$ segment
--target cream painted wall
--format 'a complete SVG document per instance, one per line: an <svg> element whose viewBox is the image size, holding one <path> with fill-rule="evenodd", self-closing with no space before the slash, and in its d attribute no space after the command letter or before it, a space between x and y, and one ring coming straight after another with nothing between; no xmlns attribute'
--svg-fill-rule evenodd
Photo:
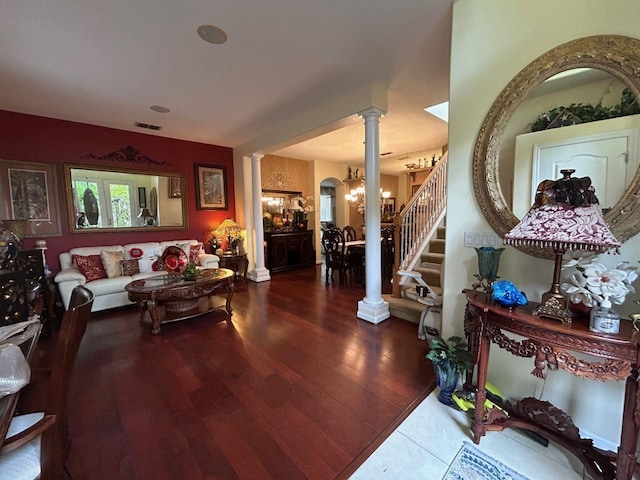
<svg viewBox="0 0 640 480"><path fill-rule="evenodd" d="M445 261L444 285L443 335L461 334L464 302L460 291L470 285L477 270L475 250L463 247L464 231L491 231L475 200L471 175L473 148L478 131L489 108L500 92L519 71L539 55L560 44L579 37L607 33L639 37L640 11L637 0L619 0L615 2L603 2L599 0L540 0L533 2L526 0L485 0L478 2L455 0L453 10L450 91L449 166L446 256L456 261ZM552 372L547 381L538 383L529 373L532 368L531 360L512 357L493 347L489 378L501 388L507 397L518 398L533 394L541 396L567 411L581 429L597 437L596 443L608 447L618 442L620 425L614 419L620 418L623 384L619 382L602 383L579 380L563 372ZM534 258L509 247L501 257L500 275L522 288L532 300L549 288L553 266L551 261ZM622 257L609 259L615 263L625 256L635 263L640 257L640 241L636 237L623 246Z"/></svg>

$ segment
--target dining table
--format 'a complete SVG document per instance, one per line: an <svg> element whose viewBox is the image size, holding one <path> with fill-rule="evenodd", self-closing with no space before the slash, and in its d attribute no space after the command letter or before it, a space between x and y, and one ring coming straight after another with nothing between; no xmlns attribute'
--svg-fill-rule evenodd
<svg viewBox="0 0 640 480"><path fill-rule="evenodd" d="M346 253L349 259L348 264L349 262L350 273L352 281L361 284L365 283L365 240L356 240L354 241L349 241L344 243Z"/></svg>

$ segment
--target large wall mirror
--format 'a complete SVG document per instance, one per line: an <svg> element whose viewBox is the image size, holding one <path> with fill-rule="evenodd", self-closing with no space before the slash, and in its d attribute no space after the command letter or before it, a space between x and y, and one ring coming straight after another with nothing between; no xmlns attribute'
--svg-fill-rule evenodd
<svg viewBox="0 0 640 480"><path fill-rule="evenodd" d="M67 211L71 233L85 233L116 232L125 229L129 231L170 230L182 230L187 228L187 213L184 195L186 182L184 174L161 175L142 171L81 165L65 164L64 171Z"/></svg>
<svg viewBox="0 0 640 480"><path fill-rule="evenodd" d="M574 125L531 132L531 125L544 114L559 106L582 105L614 105L630 101L637 104L640 94L640 40L621 36L604 35L581 38L561 45L540 56L526 67L507 85L493 104L484 121L476 141L473 158L473 178L475 194L484 215L494 230L502 236L512 229L532 204L532 197L539 178L560 178L553 169L546 169L541 152L553 151L567 157L574 155L561 148L570 144L591 144L590 140L617 139L623 136L628 149L605 160L616 177L589 166L589 161L568 166L576 169L576 176L591 176L607 222L617 239L623 242L640 232L640 181L638 143L640 136L640 114L595 121L576 121ZM543 258L552 258L551 250L522 246L519 250ZM600 153L585 151L574 158L601 157ZM548 120L573 124L572 120L559 116Z"/></svg>

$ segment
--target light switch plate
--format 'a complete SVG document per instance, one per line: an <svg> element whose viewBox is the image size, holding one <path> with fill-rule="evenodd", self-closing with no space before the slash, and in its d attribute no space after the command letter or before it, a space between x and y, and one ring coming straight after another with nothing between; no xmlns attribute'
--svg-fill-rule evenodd
<svg viewBox="0 0 640 480"><path fill-rule="evenodd" d="M464 247L474 248L485 247L492 247L497 248L501 247L503 243L501 238L493 232L464 232Z"/></svg>

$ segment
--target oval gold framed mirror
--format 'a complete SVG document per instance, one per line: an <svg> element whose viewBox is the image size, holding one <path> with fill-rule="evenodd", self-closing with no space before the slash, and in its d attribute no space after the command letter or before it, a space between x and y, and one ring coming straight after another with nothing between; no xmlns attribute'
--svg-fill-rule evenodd
<svg viewBox="0 0 640 480"><path fill-rule="evenodd" d="M500 172L510 168L500 168L500 153L504 140L503 136L511 118L520 105L528 99L534 90L546 80L559 74L574 69L597 69L612 75L623 82L636 100L640 98L640 40L628 37L611 35L597 35L574 40L561 45L545 53L526 66L502 91L491 107L482 125L475 144L472 167L475 196L485 217L493 229L502 237L516 225L519 220L506 198L501 185ZM640 168L629 181L624 192L617 202L605 215L605 219L617 239L622 243L640 232ZM523 246L518 248L524 252L542 258L552 258L553 251ZM530 196L532 192L516 192L513 196L523 194Z"/></svg>

